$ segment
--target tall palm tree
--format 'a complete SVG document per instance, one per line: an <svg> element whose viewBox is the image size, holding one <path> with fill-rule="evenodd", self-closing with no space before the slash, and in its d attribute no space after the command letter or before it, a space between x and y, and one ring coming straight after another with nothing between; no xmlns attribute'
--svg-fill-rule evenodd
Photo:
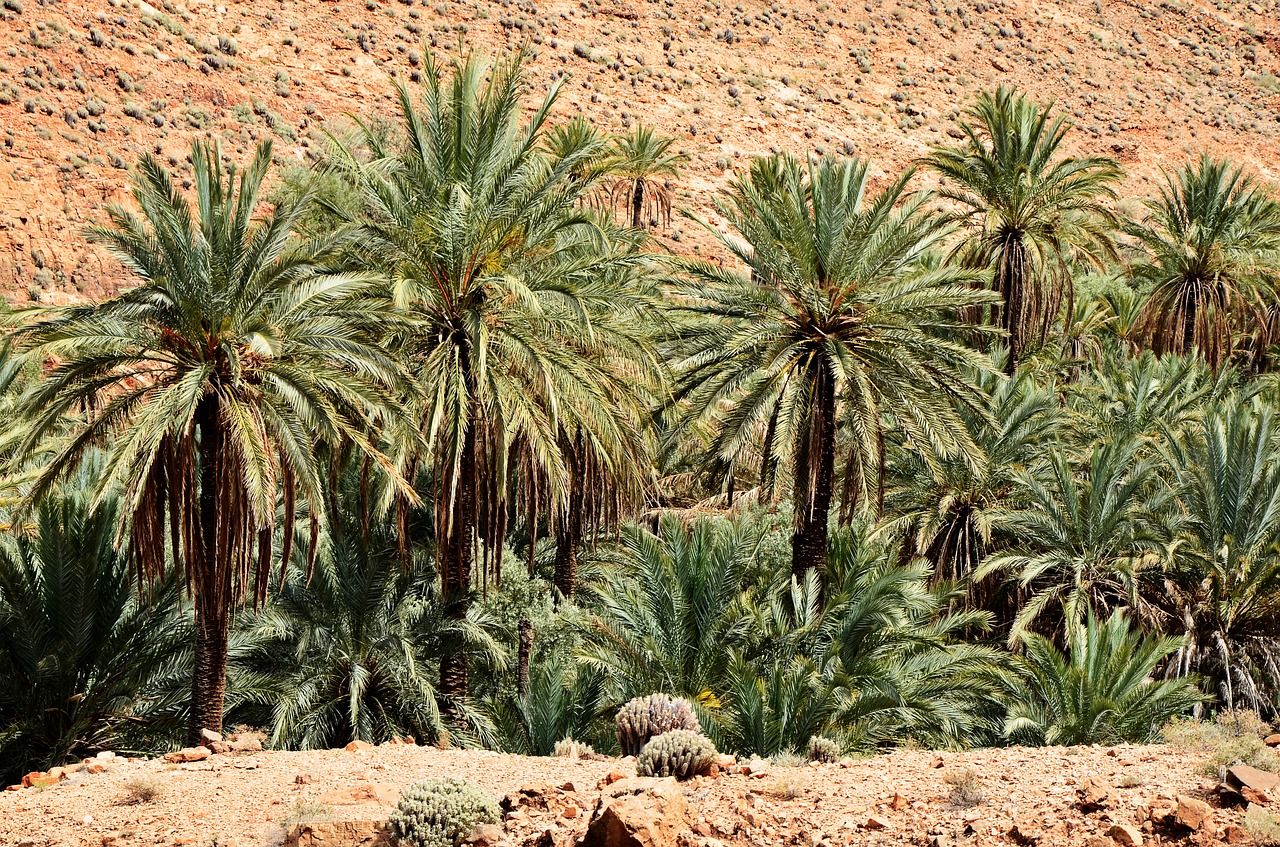
<svg viewBox="0 0 1280 847"><path fill-rule="evenodd" d="M651 127L638 124L633 131L613 141L609 168L611 176L607 192L609 206L623 209L632 228L639 229L671 221L672 197L668 183L670 179L678 175L680 165L689 160L686 154L669 152L675 139L656 135Z"/></svg>
<svg viewBox="0 0 1280 847"><path fill-rule="evenodd" d="M329 273L322 261L332 245L298 243L291 233L308 200L305 195L254 217L271 160L271 145L263 143L246 171L224 166L218 144L197 141L191 151L195 188L194 208L156 158L143 156L133 180L133 196L142 216L120 206L109 209L111 225L91 228L90 235L123 262L140 284L106 302L43 313L16 334L31 362L54 361L46 379L33 385L21 399L22 456L51 438L59 445L32 485L31 498L41 500L57 479L73 471L88 448L99 445L107 456L94 501L118 490L133 557L143 577L156 578L172 568L180 569L194 598L196 634L189 738L196 743L203 728L218 731L222 725L230 615L249 590L262 601L271 564L278 491L284 492L282 545L288 557L300 500L310 514L311 552L324 528L325 446L348 444L390 466L371 441L370 428L393 413L392 392L401 370L374 342L387 331L387 310L368 297L368 282L359 276Z"/></svg>
<svg viewBox="0 0 1280 847"><path fill-rule="evenodd" d="M705 317L705 322L679 339L673 348L678 383L674 397L692 425L711 431L710 455L730 468L746 452L758 449L768 467L790 463L795 520L792 566L797 578L824 565L835 477L838 430L848 432L845 494L861 503L878 503L886 426L896 426L907 439L930 445L932 455L957 458L976 466L981 456L957 407L980 411L984 401L973 374L991 370L990 361L962 343L965 331L956 311L993 302L996 296L972 287L973 274L951 267L930 268L921 259L947 235L935 216L925 213L926 196L906 196L910 170L871 196L868 163L827 157L807 165L790 155L755 160L715 203L735 235L719 235L724 247L750 271L747 275L704 261L683 261L682 308Z"/></svg>
<svg viewBox="0 0 1280 847"><path fill-rule="evenodd" d="M521 480L525 497L564 504L569 481L562 436L581 437L608 470L628 459L633 426L611 396L619 377L594 354L609 334L595 334L594 319L618 303L619 289L601 282L642 264L636 250L618 246L581 202L596 186L584 176L600 154L592 134L581 133L547 153L548 116L561 90L557 84L523 119L522 109L528 90L519 53L489 69L473 55L446 67L428 55L417 94L397 82L400 115L396 133L360 123L360 146L336 146L330 164L355 186L360 202L346 213L354 227L359 261L385 275L395 303L409 316L410 326L393 340L416 374L415 413L426 450L403 458L406 474L416 468L427 481L435 511L437 553L445 603L456 619L467 617L477 541L488 551L501 551L512 480ZM461 702L469 687L467 657L461 648L442 661L440 690L449 703Z"/></svg>
<svg viewBox="0 0 1280 847"><path fill-rule="evenodd" d="M1214 160L1206 155L1175 172L1167 173L1158 198L1147 203L1149 212L1143 223L1129 228L1148 252L1132 269L1135 281L1152 289L1140 319L1142 332L1157 354L1200 352L1214 369L1230 360L1238 334L1270 319L1268 311L1280 304L1280 201L1227 160Z"/></svg>
<svg viewBox="0 0 1280 847"><path fill-rule="evenodd" d="M1010 374L1030 349L1043 342L1064 303L1073 299L1073 265L1083 262L1099 266L1117 256L1112 234L1120 225L1106 203L1116 197L1113 185L1123 175L1117 163L1108 158L1060 156L1058 150L1070 126L1065 116L1054 117L1051 109L1003 86L993 93L984 92L958 123L966 139L961 145L940 146L921 161L945 179L938 196L955 205L954 218L965 225L966 235L957 248L969 265L992 270L992 286L1002 299L998 322L1010 337L1006 369Z"/></svg>

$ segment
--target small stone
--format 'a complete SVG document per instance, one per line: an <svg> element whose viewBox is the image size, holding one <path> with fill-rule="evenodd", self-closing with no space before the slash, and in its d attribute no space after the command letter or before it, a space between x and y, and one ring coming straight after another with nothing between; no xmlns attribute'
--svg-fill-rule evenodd
<svg viewBox="0 0 1280 847"><path fill-rule="evenodd" d="M864 825L866 829L875 830L883 830L891 828L891 822L880 816L873 815L868 817Z"/></svg>
<svg viewBox="0 0 1280 847"><path fill-rule="evenodd" d="M565 807L561 814L561 816L567 819L576 819L580 813L580 808L575 804L571 803Z"/></svg>
<svg viewBox="0 0 1280 847"><path fill-rule="evenodd" d="M29 788L34 787L49 787L58 783L59 779L43 772L32 772L23 776L21 783L23 787Z"/></svg>
<svg viewBox="0 0 1280 847"><path fill-rule="evenodd" d="M1114 824L1109 831L1110 836L1122 847L1142 847L1143 842L1143 838L1140 832L1133 826L1126 824Z"/></svg>
<svg viewBox="0 0 1280 847"><path fill-rule="evenodd" d="M464 842L479 847L492 847L504 841L505 834L502 828L493 824L477 824Z"/></svg>
<svg viewBox="0 0 1280 847"><path fill-rule="evenodd" d="M373 745L366 741L358 739L350 742L343 748L348 752L355 752L371 750Z"/></svg>
<svg viewBox="0 0 1280 847"><path fill-rule="evenodd" d="M944 765L944 761L941 755L935 754L932 759L930 763L930 767L936 769L941 769Z"/></svg>
<svg viewBox="0 0 1280 847"><path fill-rule="evenodd" d="M295 774L294 783L298 785L305 785L311 783L311 778L309 774L303 774L301 773L296 775Z"/></svg>
<svg viewBox="0 0 1280 847"><path fill-rule="evenodd" d="M609 785L627 778L626 774L616 771L611 771L605 776L604 781L605 785Z"/></svg>
<svg viewBox="0 0 1280 847"><path fill-rule="evenodd" d="M909 805L909 801L896 791L890 803L891 808L895 811L900 811Z"/></svg>
<svg viewBox="0 0 1280 847"><path fill-rule="evenodd" d="M1268 735L1264 740L1265 744L1270 747L1280 747L1280 733Z"/></svg>

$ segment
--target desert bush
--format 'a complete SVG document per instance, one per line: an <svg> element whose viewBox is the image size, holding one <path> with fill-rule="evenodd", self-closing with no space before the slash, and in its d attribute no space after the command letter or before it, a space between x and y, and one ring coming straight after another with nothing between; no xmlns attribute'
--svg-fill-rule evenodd
<svg viewBox="0 0 1280 847"><path fill-rule="evenodd" d="M595 752L590 745L571 738L565 738L555 744L552 755L556 757L560 757L576 759L594 756Z"/></svg>
<svg viewBox="0 0 1280 847"><path fill-rule="evenodd" d="M1246 811L1243 820L1244 827L1253 837L1256 844L1261 845L1275 845L1280 844L1280 822L1275 815L1256 804L1251 804Z"/></svg>
<svg viewBox="0 0 1280 847"><path fill-rule="evenodd" d="M1211 720L1179 719L1170 722L1163 730L1163 739L1176 748L1205 755L1202 770L1208 776L1219 777L1224 769L1241 763L1272 772L1280 772L1280 754L1266 745L1264 739L1271 729L1270 725L1250 710L1222 711Z"/></svg>
<svg viewBox="0 0 1280 847"><path fill-rule="evenodd" d="M391 813L389 823L393 836L402 847L454 847L480 823L496 823L499 819L499 808L496 802L464 780L453 777L429 779L411 786L403 792L396 810Z"/></svg>
<svg viewBox="0 0 1280 847"><path fill-rule="evenodd" d="M653 738L645 745L637 760L637 773L641 776L675 777L679 780L686 780L702 772L713 762L717 752L712 742L699 732L679 729L664 733Z"/></svg>
<svg viewBox="0 0 1280 847"><path fill-rule="evenodd" d="M124 785L127 804L134 804L148 803L157 799L163 791L163 784L155 775L136 775L127 780Z"/></svg>

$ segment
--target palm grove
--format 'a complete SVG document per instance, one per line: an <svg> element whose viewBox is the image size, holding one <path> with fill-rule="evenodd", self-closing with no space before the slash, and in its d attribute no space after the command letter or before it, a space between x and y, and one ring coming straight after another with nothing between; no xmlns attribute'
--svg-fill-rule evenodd
<svg viewBox="0 0 1280 847"><path fill-rule="evenodd" d="M821 735L852 751L905 743L955 745L1149 740L1173 716L1244 707L1272 718L1280 705L1280 438L1271 333L1280 321L1280 202L1230 162L1201 158L1167 173L1157 196L1121 215L1117 163L1060 149L1071 128L1050 109L1005 88L979 98L960 121L961 140L888 177L867 160L779 155L752 160L715 198L723 260L678 259L653 247L648 231L668 221L682 156L643 126L623 138L552 116L558 88L536 100L516 58L426 63L419 86L397 85L397 119L356 121L315 167L272 182L269 145L240 169L211 141L191 147L189 186L150 156L136 166L132 200L89 232L137 281L107 303L11 313L0 368L3 539L0 549L0 755L6 778L98 750L162 750L233 723L265 728L275 747L324 747L399 736L547 755L565 738L613 750L611 715L625 699L661 691L688 698L720 749L768 756L798 750Z"/></svg>

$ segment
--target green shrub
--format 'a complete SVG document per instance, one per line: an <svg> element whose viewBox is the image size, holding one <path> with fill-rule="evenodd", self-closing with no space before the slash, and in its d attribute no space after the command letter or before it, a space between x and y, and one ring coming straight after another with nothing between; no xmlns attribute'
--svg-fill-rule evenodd
<svg viewBox="0 0 1280 847"><path fill-rule="evenodd" d="M645 745L637 760L637 773L641 776L675 777L679 780L686 780L704 771L715 759L717 752L712 742L699 732L679 729L664 733L653 738Z"/></svg>
<svg viewBox="0 0 1280 847"><path fill-rule="evenodd" d="M701 726L690 702L682 698L659 693L636 698L626 703L619 711L615 719L618 740L624 756L638 755L650 739L673 730L685 730L695 733L701 733Z"/></svg>
<svg viewBox="0 0 1280 847"><path fill-rule="evenodd" d="M395 811L390 816L389 823L393 836L402 847L455 847L480 823L496 823L499 819L499 808L496 802L464 780L453 777L443 777L426 780L406 788Z"/></svg>
<svg viewBox="0 0 1280 847"><path fill-rule="evenodd" d="M809 739L808 757L811 762L834 763L840 758L840 748L837 742L829 738L815 735Z"/></svg>

